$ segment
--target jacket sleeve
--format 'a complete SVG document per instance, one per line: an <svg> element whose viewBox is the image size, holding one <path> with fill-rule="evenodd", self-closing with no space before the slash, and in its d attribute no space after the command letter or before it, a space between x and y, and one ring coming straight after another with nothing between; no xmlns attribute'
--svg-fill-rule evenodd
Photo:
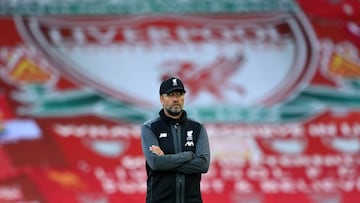
<svg viewBox="0 0 360 203"><path fill-rule="evenodd" d="M208 137L207 132L204 126L202 126L198 140L196 144L196 158L192 159L191 161L187 162L179 167L178 166L177 171L188 174L199 173L205 173L208 171L210 164L210 150Z"/></svg>
<svg viewBox="0 0 360 203"><path fill-rule="evenodd" d="M146 124L142 126L141 131L141 136L142 150L145 157L146 161L150 167L154 170L173 170L195 158L195 154L193 152L189 151L179 153L175 154L167 154L160 156L159 156L155 154L150 151L149 147L153 145L159 146L158 140L156 136L151 130Z"/></svg>

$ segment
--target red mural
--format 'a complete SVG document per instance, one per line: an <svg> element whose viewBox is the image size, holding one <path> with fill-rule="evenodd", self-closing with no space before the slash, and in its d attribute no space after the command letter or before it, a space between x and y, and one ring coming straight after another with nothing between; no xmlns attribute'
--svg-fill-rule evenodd
<svg viewBox="0 0 360 203"><path fill-rule="evenodd" d="M145 160L141 152L140 127L143 122L156 116L160 106L157 95L160 81L171 75L181 76L188 91L185 108L188 114L204 123L208 132L211 150L211 164L209 172L203 175L202 182L203 200L207 203L225 202L230 203L358 203L360 199L360 65L360 1L299 0L300 11L288 12L188 15L132 16L90 16L81 18L74 16L8 16L0 18L0 29L3 33L0 41L0 202L56 203L123 202L137 203L145 201L146 185Z"/></svg>

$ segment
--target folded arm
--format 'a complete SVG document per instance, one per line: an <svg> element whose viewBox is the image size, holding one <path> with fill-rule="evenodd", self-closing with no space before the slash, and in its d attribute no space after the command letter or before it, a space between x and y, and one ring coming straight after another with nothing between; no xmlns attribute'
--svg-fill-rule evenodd
<svg viewBox="0 0 360 203"><path fill-rule="evenodd" d="M198 139L196 145L196 151L195 158L183 164L177 168L177 171L188 174L197 173L205 173L208 171L210 163L210 152L208 136L205 128L203 125Z"/></svg>
<svg viewBox="0 0 360 203"><path fill-rule="evenodd" d="M144 155L147 162L152 169L157 170L173 170L190 161L194 159L195 158L195 154L193 152L189 151L179 153L175 154L164 154L160 152L159 156L158 154L153 152L152 148L154 148L154 151L159 152L159 150L154 146L159 146L158 140L156 136L151 130L149 126L145 125L143 125L141 129L142 149Z"/></svg>

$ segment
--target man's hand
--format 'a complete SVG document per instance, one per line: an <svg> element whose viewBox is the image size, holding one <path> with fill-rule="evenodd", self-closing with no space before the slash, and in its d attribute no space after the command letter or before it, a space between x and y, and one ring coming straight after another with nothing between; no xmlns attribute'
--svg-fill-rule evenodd
<svg viewBox="0 0 360 203"><path fill-rule="evenodd" d="M164 155L164 153L159 146L153 145L150 147L149 146L149 150L153 153L160 156Z"/></svg>

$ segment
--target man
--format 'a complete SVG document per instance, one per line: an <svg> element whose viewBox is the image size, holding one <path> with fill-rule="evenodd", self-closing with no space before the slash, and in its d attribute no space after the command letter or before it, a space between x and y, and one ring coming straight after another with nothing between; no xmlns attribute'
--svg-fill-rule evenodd
<svg viewBox="0 0 360 203"><path fill-rule="evenodd" d="M152 120L145 122L141 129L142 145L142 149L146 160L147 182L147 190L146 203L202 203L202 200L200 188L201 174L208 171L210 163L210 152L207 132L204 126L198 122L187 118L187 113L183 110L186 91L182 82L180 79L173 77L162 82L160 86L160 101L163 107L160 111L158 117Z"/></svg>

